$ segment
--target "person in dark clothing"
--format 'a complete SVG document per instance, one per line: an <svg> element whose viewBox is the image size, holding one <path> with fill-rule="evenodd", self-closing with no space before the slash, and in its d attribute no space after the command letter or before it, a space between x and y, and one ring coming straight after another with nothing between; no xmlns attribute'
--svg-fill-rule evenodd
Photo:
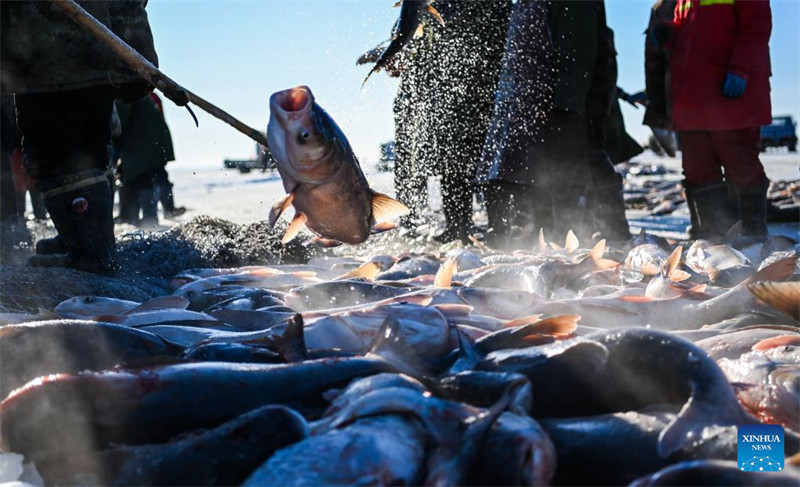
<svg viewBox="0 0 800 487"><path fill-rule="evenodd" d="M15 93L17 124L23 135L23 150L28 175L37 180L45 204L58 233L57 238L37 242L37 254L60 253L64 255L38 255L31 258L31 265L64 265L91 272L112 273L115 268L111 187L107 175L109 160L110 121L114 99L132 101L150 92L152 87L114 55L113 51L73 22L51 2L17 1L0 3L0 57L3 66L0 88L4 92ZM149 60L157 62L145 7L146 1L80 1L81 6Z"/></svg>
<svg viewBox="0 0 800 487"><path fill-rule="evenodd" d="M618 102L616 50L614 44L613 31L606 26L605 10L603 2L597 2L596 24L599 31L597 55L591 86L587 99L588 137L588 149L587 156L591 179L588 195L588 206L592 215L586 222L586 232L594 231L600 237L615 241L624 241L630 239L629 226L625 216L624 193L621 175L614 169L614 163L607 150L609 139L611 135L612 111L614 106L620 114ZM624 134L624 124L622 130Z"/></svg>
<svg viewBox="0 0 800 487"><path fill-rule="evenodd" d="M604 10L602 1L546 2L520 0L513 6L492 122L484 145L478 180L487 184L487 210L490 228L489 243L496 246L529 245L539 227L563 236L570 229L580 232L583 228L591 184L601 176L597 171L603 164L590 165L589 115L587 101L594 82L594 73L605 34ZM600 133L593 133L593 145L597 147ZM608 104L594 103L604 112Z"/></svg>
<svg viewBox="0 0 800 487"><path fill-rule="evenodd" d="M668 53L664 46L652 41L648 35L645 42L645 80L647 103L643 123L651 128L658 143L671 158L675 156L676 146L672 132L672 123L670 118L671 104L670 96L671 84L671 76L668 59ZM652 31L655 26L671 22L673 17L677 0L656 0L652 7L648 25L648 32Z"/></svg>
<svg viewBox="0 0 800 487"><path fill-rule="evenodd" d="M395 102L397 157L395 176L398 199L408 205L414 215L418 215L426 203L428 176L441 176L442 200L446 226L443 232L433 238L441 242L456 240L466 241L471 228L475 173L492 111L510 4L510 0L480 0L458 1L437 1L436 8L444 19L445 27L427 18L422 37L413 41L405 56L400 88Z"/></svg>
<svg viewBox="0 0 800 487"><path fill-rule="evenodd" d="M121 135L116 141L115 147L119 152L121 163L120 218L123 222L146 226L155 226L158 222L157 209L159 190L156 184L159 172L163 172L166 177L165 165L174 159L174 154L171 136L163 115L160 111L160 104L151 95L129 105L121 105L117 108L121 125Z"/></svg>

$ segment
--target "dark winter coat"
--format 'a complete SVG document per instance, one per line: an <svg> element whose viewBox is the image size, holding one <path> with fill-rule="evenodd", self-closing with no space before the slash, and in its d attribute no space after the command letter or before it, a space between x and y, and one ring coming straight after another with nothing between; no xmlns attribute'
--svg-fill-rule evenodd
<svg viewBox="0 0 800 487"><path fill-rule="evenodd" d="M444 28L430 18L426 18L422 37L414 40L406 62L408 71L402 75L401 85L395 110L403 114L397 118L398 134L406 139L402 150L409 152L413 171L437 175L453 171L468 174L468 180L474 176L493 108L493 102L504 44L511 0L439 0L434 5L445 21Z"/></svg>
<svg viewBox="0 0 800 487"><path fill-rule="evenodd" d="M116 104L121 126L121 135L115 145L120 152L120 158L122 162L122 180L123 184L143 175L151 173L175 159L172 141L168 126L151 97L146 97L132 104Z"/></svg>
<svg viewBox="0 0 800 487"><path fill-rule="evenodd" d="M2 1L0 5L0 62L2 66L0 90L6 93L40 93L70 90L105 85L122 87L119 97L134 100L152 89L108 48L49 1ZM158 64L145 8L146 0L80 1L81 6L150 61Z"/></svg>
<svg viewBox="0 0 800 487"><path fill-rule="evenodd" d="M512 9L500 78L496 95L494 115L484 146L478 173L478 181L500 180L514 183L539 185L549 188L556 188L565 184L589 183L589 172L584 165L587 146L587 104L595 73L604 19L601 2L592 1L548 2L540 0L519 0ZM601 112L607 113L608 105L601 102L589 107L599 106Z"/></svg>
<svg viewBox="0 0 800 487"><path fill-rule="evenodd" d="M761 126L771 123L769 42L772 24L769 0L678 0L672 25L674 34L669 57L672 75L672 121L676 130L729 130ZM744 95L737 99L729 99L723 96L722 89L727 73L734 73L745 79L747 83Z"/></svg>
<svg viewBox="0 0 800 487"><path fill-rule="evenodd" d="M673 126L670 120L671 102L670 98L671 82L671 77L666 49L649 39L648 35L656 25L669 23L673 18L677 0L657 0L652 7L645 43L645 81L647 97L647 105L644 117L643 124L656 128L669 129Z"/></svg>

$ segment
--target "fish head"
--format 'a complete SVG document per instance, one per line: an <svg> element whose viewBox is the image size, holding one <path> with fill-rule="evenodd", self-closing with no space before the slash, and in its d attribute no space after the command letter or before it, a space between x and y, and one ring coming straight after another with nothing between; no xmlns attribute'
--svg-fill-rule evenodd
<svg viewBox="0 0 800 487"><path fill-rule="evenodd" d="M139 303L120 299L87 295L85 296L78 296L70 298L60 303L54 308L54 312L58 315L65 318L82 318L103 315L119 314L139 306Z"/></svg>
<svg viewBox="0 0 800 487"><path fill-rule="evenodd" d="M319 184L335 175L347 159L341 155L349 152L349 145L340 129L325 111L317 105L310 89L306 86L299 86L274 93L270 98L270 117L267 134L270 149L277 162L278 168L284 180L284 188L290 192L298 183Z"/></svg>

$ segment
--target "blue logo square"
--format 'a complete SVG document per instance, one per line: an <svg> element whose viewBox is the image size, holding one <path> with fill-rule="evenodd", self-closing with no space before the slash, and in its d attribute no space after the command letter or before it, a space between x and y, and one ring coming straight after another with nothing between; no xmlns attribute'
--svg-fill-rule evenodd
<svg viewBox="0 0 800 487"><path fill-rule="evenodd" d="M781 471L784 466L784 428L779 425L743 425L738 428L737 439L738 467L743 471L762 472L770 472Z"/></svg>

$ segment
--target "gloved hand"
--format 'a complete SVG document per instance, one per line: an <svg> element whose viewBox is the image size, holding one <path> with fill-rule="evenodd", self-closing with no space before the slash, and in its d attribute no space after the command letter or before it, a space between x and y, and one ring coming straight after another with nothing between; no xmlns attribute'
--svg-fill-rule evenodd
<svg viewBox="0 0 800 487"><path fill-rule="evenodd" d="M670 39L672 35L672 28L666 24L657 24L647 33L647 43L652 46L657 47L663 47Z"/></svg>
<svg viewBox="0 0 800 487"><path fill-rule="evenodd" d="M741 97L745 92L747 81L740 76L733 73L727 73L722 90L724 97L733 99Z"/></svg>

